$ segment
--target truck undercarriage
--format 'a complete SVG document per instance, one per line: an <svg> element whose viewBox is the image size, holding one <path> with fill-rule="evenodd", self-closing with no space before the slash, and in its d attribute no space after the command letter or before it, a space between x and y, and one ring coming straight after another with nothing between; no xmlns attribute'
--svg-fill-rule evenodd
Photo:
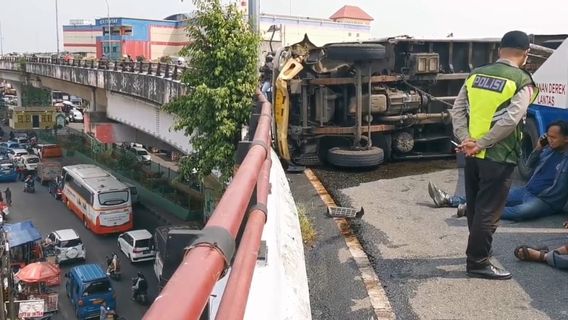
<svg viewBox="0 0 568 320"><path fill-rule="evenodd" d="M457 40L453 39L429 40L406 38L391 38L361 43L333 43L317 48L306 37L303 41L277 52L275 64L274 100L277 149L281 158L291 163L302 165L317 165L323 160L340 167L362 167L375 166L388 160L453 156L451 120L448 111L469 73L476 67L496 61L498 53L499 39Z"/></svg>

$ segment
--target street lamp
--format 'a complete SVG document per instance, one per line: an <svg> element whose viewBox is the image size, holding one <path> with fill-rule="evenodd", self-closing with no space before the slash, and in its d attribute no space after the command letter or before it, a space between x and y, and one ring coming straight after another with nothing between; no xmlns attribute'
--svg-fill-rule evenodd
<svg viewBox="0 0 568 320"><path fill-rule="evenodd" d="M109 59L110 61L111 45L111 35L110 16L110 12L108 0L105 0L105 1L107 8L107 22L108 40L108 51L107 51ZM104 38L104 35L103 36Z"/></svg>
<svg viewBox="0 0 568 320"><path fill-rule="evenodd" d="M3 56L3 38L1 22L0 23L0 56Z"/></svg>
<svg viewBox="0 0 568 320"><path fill-rule="evenodd" d="M55 0L56 20L56 35L57 46L56 48L58 58L59 56L59 32L58 13L58 0Z"/></svg>

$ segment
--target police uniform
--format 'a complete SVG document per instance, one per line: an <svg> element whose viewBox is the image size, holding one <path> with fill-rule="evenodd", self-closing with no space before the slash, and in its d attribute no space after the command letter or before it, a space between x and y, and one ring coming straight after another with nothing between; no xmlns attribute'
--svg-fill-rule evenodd
<svg viewBox="0 0 568 320"><path fill-rule="evenodd" d="M489 260L493 236L506 201L511 183L511 176L520 156L521 142L521 129L518 125L524 116L529 105L536 98L538 91L529 73L513 65L507 59L500 59L495 63L475 69L468 77L451 111L454 133L462 142L467 139L475 140L482 150L474 156L466 158L465 173L468 227L470 231L466 253L468 275L497 279L506 279L511 277L509 273L493 266ZM501 48L528 49L529 44L527 35L517 30L504 35L501 44Z"/></svg>

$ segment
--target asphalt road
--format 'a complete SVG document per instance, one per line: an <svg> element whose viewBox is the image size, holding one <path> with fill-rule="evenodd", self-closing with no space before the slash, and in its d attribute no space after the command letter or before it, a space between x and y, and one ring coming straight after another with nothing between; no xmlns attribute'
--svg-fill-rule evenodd
<svg viewBox="0 0 568 320"><path fill-rule="evenodd" d="M60 229L71 228L78 232L84 243L87 251L86 263L96 263L105 266L105 256L110 255L114 250L118 253L122 269L122 279L118 281L112 281L117 297L117 310L120 316L128 320L141 319L147 307L141 306L130 300L130 280L139 271L143 272L149 283L149 296L154 299L157 295L157 281L153 271L153 262L145 262L134 264L130 263L121 251L117 247L117 235L98 236L85 229L79 219L59 201L55 200L49 193L46 187L36 183L36 192L32 194L22 192L23 182L16 183L4 183L0 184L2 192L8 185L12 191L12 199L13 203L7 223L31 219L44 238L49 232ZM59 288L59 312L55 314L54 319L75 319L73 309L65 293L64 279L63 274L72 267L83 262L77 262L61 266L61 284ZM143 208L135 208L135 228L145 228L153 232L154 228L162 223L153 215Z"/></svg>
<svg viewBox="0 0 568 320"><path fill-rule="evenodd" d="M508 281L494 281L468 278L465 274L465 250L468 233L466 219L455 218L455 208L435 208L427 193L428 180L451 192L461 184L458 180L458 169L446 169L436 163L434 171L430 162L413 163L387 165L392 169L407 169L394 176L367 178L373 173L353 172L336 177L319 173L324 183L341 205L365 208L365 214L361 220L352 222L352 226L370 259L380 279L398 319L410 320L415 319L568 319L568 307L565 302L568 285L566 273L540 263L519 262L513 255L513 248L522 244L557 247L567 242L567 231L561 227L566 215L559 215L528 222L518 223L503 222L494 237L494 262L513 272L513 279ZM341 286L327 290L341 290ZM419 170L411 170L406 167L415 167Z"/></svg>

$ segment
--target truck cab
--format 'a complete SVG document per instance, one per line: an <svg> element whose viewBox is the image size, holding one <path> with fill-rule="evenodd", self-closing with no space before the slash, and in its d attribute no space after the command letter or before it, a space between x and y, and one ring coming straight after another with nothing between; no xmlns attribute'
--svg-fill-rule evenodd
<svg viewBox="0 0 568 320"><path fill-rule="evenodd" d="M85 264L73 268L64 276L67 278L66 285L66 293L69 298L74 309L77 319L85 319L99 316L100 306L104 303L112 310L116 309L115 291L112 286L109 278L101 266L94 264Z"/></svg>

